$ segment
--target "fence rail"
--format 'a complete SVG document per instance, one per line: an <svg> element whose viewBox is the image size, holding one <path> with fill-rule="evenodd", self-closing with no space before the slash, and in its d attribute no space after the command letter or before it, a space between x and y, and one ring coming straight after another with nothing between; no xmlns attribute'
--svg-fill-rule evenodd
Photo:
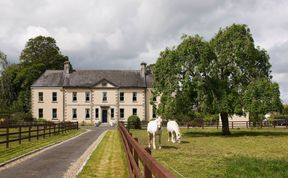
<svg viewBox="0 0 288 178"><path fill-rule="evenodd" d="M50 122L42 123L29 122L20 124L16 124L8 123L9 122L0 124L0 145L2 144L6 144L6 148L9 148L9 144L12 142L17 142L17 140L19 144L21 144L22 140L27 140L31 141L31 138L37 138L37 140L41 137L45 138L48 134L49 138L52 134L54 135L68 131L74 129L78 129L78 122L64 122L54 123Z"/></svg>
<svg viewBox="0 0 288 178"><path fill-rule="evenodd" d="M152 178L152 174L155 178L173 178L172 174L165 168L160 164L151 156L151 152L149 148L145 148L141 145L138 143L138 139L137 138L133 138L131 133L125 128L124 123L120 122L118 126L118 129L120 133L124 146L125 149L128 162L128 166L130 177L131 178L141 178L143 177L148 178ZM143 165L144 169L144 175L142 174L140 169L139 166L139 161L141 161Z"/></svg>
<svg viewBox="0 0 288 178"><path fill-rule="evenodd" d="M274 121L264 121L260 122L240 121L229 121L229 127L233 129L234 128L260 128L267 127L274 128L279 127L284 128L288 128L288 120L276 120ZM212 128L222 128L222 123L217 121L212 122L202 121L196 121L198 122L193 121L187 122L183 121L181 122L176 122L178 123L180 127L186 127L188 128L193 127ZM141 128L146 128L148 123L147 121L141 121ZM123 123L126 128L128 124L128 122L121 122ZM164 121L162 126L166 126L167 124L168 123Z"/></svg>

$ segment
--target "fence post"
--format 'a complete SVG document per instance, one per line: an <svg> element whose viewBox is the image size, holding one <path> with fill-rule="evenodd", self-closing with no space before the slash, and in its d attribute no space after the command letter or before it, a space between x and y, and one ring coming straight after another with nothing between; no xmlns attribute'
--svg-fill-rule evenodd
<svg viewBox="0 0 288 178"><path fill-rule="evenodd" d="M134 159L138 167L139 167L139 161L137 160L139 160L137 152L136 152L134 148ZM138 138L134 138L137 143L138 143Z"/></svg>
<svg viewBox="0 0 288 178"><path fill-rule="evenodd" d="M246 120L246 128L248 128L248 122Z"/></svg>
<svg viewBox="0 0 288 178"><path fill-rule="evenodd" d="M50 123L48 124L49 130L49 138L51 135L51 124Z"/></svg>
<svg viewBox="0 0 288 178"><path fill-rule="evenodd" d="M77 130L79 130L78 120L76 123Z"/></svg>
<svg viewBox="0 0 288 178"><path fill-rule="evenodd" d="M202 121L202 129L204 129L204 121Z"/></svg>
<svg viewBox="0 0 288 178"><path fill-rule="evenodd" d="M43 126L43 138L45 138L46 130L46 122Z"/></svg>
<svg viewBox="0 0 288 178"><path fill-rule="evenodd" d="M234 123L233 125L234 122L232 120L232 129L234 129Z"/></svg>
<svg viewBox="0 0 288 178"><path fill-rule="evenodd" d="M37 140L39 140L39 124L37 124Z"/></svg>
<svg viewBox="0 0 288 178"><path fill-rule="evenodd" d="M219 121L217 121L217 131L219 127Z"/></svg>
<svg viewBox="0 0 288 178"><path fill-rule="evenodd" d="M9 123L7 120L6 134L6 148L9 148Z"/></svg>
<svg viewBox="0 0 288 178"><path fill-rule="evenodd" d="M53 123L53 128L54 132L53 132L55 136L56 132L56 127L55 123Z"/></svg>
<svg viewBox="0 0 288 178"><path fill-rule="evenodd" d="M28 127L28 139L30 143L31 140L31 122Z"/></svg>
<svg viewBox="0 0 288 178"><path fill-rule="evenodd" d="M152 178L152 174L150 169L149 171L149 169L146 165L145 163L144 165L144 177L147 178ZM151 150L147 147L145 149L151 156Z"/></svg>
<svg viewBox="0 0 288 178"><path fill-rule="evenodd" d="M29 124L29 130L28 135L29 133L28 139L30 143L31 140L31 124Z"/></svg>
<svg viewBox="0 0 288 178"><path fill-rule="evenodd" d="M21 138L22 140L21 136L22 132L22 128L20 124L19 131L19 133L18 138L19 136L18 140L19 138L19 144L21 144Z"/></svg>

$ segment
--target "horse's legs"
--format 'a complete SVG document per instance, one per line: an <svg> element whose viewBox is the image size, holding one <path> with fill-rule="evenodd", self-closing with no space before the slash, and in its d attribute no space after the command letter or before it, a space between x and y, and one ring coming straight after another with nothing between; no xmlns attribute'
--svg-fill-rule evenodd
<svg viewBox="0 0 288 178"><path fill-rule="evenodd" d="M172 135L172 143L175 143L175 134L173 130Z"/></svg>
<svg viewBox="0 0 288 178"><path fill-rule="evenodd" d="M161 149L161 137L162 133L160 131L159 136L159 149Z"/></svg>
<svg viewBox="0 0 288 178"><path fill-rule="evenodd" d="M151 135L152 134L148 133L148 148L151 148Z"/></svg>
<svg viewBox="0 0 288 178"><path fill-rule="evenodd" d="M157 134L153 133L153 149L156 149L156 135Z"/></svg>
<svg viewBox="0 0 288 178"><path fill-rule="evenodd" d="M168 143L170 140L171 134L172 133L168 131Z"/></svg>

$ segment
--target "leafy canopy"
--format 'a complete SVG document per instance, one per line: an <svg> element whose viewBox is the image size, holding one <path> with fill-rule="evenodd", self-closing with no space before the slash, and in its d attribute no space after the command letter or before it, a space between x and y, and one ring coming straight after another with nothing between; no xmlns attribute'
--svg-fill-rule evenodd
<svg viewBox="0 0 288 178"><path fill-rule="evenodd" d="M6 68L0 80L1 82L1 86L0 90L1 98L0 102L9 108L13 111L23 111L28 112L30 109L30 101L31 93L30 88L34 81L38 79L47 69L56 70L63 69L63 63L68 60L68 57L61 54L61 52L54 39L50 37L38 36L39 37L32 38L28 41L20 56L20 63L12 65Z"/></svg>
<svg viewBox="0 0 288 178"><path fill-rule="evenodd" d="M277 84L271 82L271 65L269 62L269 56L265 50L255 46L252 36L249 29L246 25L235 24L220 30L211 40L210 42L206 42L203 38L197 35L193 36L184 35L181 42L178 46L171 48L166 48L160 55L155 65L153 66L155 95L161 95L161 101L157 113L167 118L172 118L176 116L184 115L192 118L196 116L198 112L213 114L220 113L224 131L229 135L228 118L228 114L243 114L243 111L256 112L267 112L281 109L280 105L279 88ZM264 103L259 103L263 109L252 107L247 100L254 98L259 101L265 97L271 99L270 104L271 107L263 106ZM257 88L259 83L267 86L263 88L270 89L257 95L253 91ZM254 82L258 84L253 86ZM250 90L251 96L248 94Z"/></svg>

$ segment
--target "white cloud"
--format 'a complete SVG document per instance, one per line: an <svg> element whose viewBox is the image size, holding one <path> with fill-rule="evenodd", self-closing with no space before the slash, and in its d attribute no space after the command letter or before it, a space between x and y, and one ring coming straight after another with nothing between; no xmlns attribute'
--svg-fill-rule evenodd
<svg viewBox="0 0 288 178"><path fill-rule="evenodd" d="M288 52L288 30L288 1L282 0L275 1L265 0L206 0L156 0L152 1L130 0L115 1L111 0L42 0L30 0L29 2L18 0L0 0L0 50L6 53L11 61L17 62L21 51L29 38L39 35L48 35L53 37L57 42L63 54L69 56L75 68L138 68L141 61L151 63L155 62L161 50L179 43L181 35L185 33L193 35L198 34L208 40L217 32L220 27L224 27L233 23L246 23L250 28L256 44L268 50L271 60L274 80L280 83L282 98L286 96L287 90L285 77L278 77L288 73L284 66L288 66Z"/></svg>

